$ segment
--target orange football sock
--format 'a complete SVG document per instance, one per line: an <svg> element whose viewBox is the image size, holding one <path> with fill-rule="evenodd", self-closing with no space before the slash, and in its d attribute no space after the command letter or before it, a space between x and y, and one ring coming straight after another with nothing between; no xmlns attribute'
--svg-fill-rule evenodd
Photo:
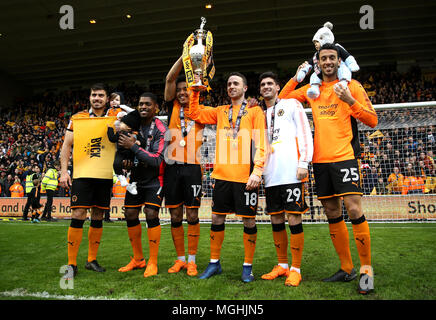
<svg viewBox="0 0 436 320"><path fill-rule="evenodd" d="M213 225L212 223L210 234L210 259L220 259L220 254L225 234L225 224L219 225Z"/></svg>
<svg viewBox="0 0 436 320"><path fill-rule="evenodd" d="M341 269L348 273L350 273L353 267L353 265L349 245L349 236L347 228L342 216L340 218L334 219L329 220L329 227L330 235L332 242L339 257L341 265Z"/></svg>
<svg viewBox="0 0 436 320"><path fill-rule="evenodd" d="M285 223L280 223L282 224L272 224L273 234L274 245L275 245L277 255L278 263L284 264L288 264L287 250L288 242L287 232L286 230Z"/></svg>
<svg viewBox="0 0 436 320"><path fill-rule="evenodd" d="M370 232L368 223L363 215L361 218L355 220L351 220L352 223L353 233L356 245L360 260L361 266L366 265L371 265L371 243Z"/></svg>
<svg viewBox="0 0 436 320"><path fill-rule="evenodd" d="M177 256L185 256L184 235L184 228L182 222L176 223L171 222L171 233Z"/></svg>
<svg viewBox="0 0 436 320"><path fill-rule="evenodd" d="M68 264L77 266L77 257L80 245L82 240L83 234L83 226L84 220L80 220L72 218L74 219L71 220L71 224L68 230Z"/></svg>
<svg viewBox="0 0 436 320"><path fill-rule="evenodd" d="M127 220L127 226L129 239L132 247L133 253L133 257L136 261L140 261L144 258L143 254L142 241L142 230L139 219L134 219L136 220Z"/></svg>
<svg viewBox="0 0 436 320"><path fill-rule="evenodd" d="M148 227L147 231L149 242L149 263L156 264L157 264L159 247L161 236L161 226L158 218L151 220L147 220Z"/></svg>
<svg viewBox="0 0 436 320"><path fill-rule="evenodd" d="M197 253L198 246L199 242L200 230L200 224L198 218L194 223L190 223L188 220L188 254L191 255L196 255Z"/></svg>
<svg viewBox="0 0 436 320"><path fill-rule="evenodd" d="M253 260L256 246L257 234L257 228L256 226L251 228L244 227L243 239L244 245L244 251L245 255L244 259L244 263L251 264L253 263Z"/></svg>
<svg viewBox="0 0 436 320"><path fill-rule="evenodd" d="M102 220L91 220L90 226L88 232L88 262L90 262L94 260L96 260L99 247L101 239L103 229L102 226Z"/></svg>
<svg viewBox="0 0 436 320"><path fill-rule="evenodd" d="M290 238L290 248L292 259L291 267L292 265L292 267L300 269L301 268L301 264L304 246L304 234L302 225L301 223L299 224L294 226L290 226L291 233Z"/></svg>

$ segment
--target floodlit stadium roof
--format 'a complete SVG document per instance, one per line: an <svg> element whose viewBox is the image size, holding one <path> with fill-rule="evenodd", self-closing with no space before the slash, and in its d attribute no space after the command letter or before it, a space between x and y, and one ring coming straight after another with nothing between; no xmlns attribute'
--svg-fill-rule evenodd
<svg viewBox="0 0 436 320"><path fill-rule="evenodd" d="M62 30L58 22L65 15L59 12L61 5L70 1L1 0L0 5L0 68L21 82L35 88L85 85L95 81L118 82L133 80L162 81L171 66L181 54L183 42L190 33L199 27L201 15L207 18L206 28L212 31L214 38L214 58L217 74L233 71L249 72L283 69L294 70L301 62L310 58L315 50L311 42L314 33L327 21L332 21L336 40L354 55L361 66L400 61L416 61L435 65L436 39L436 2L426 1L379 1L335 0L331 1L309 0L302 1L296 0L252 1L221 0L209 1L213 6L210 10L205 8L206 1L191 0L177 1L102 0L90 1L79 0L70 2L74 12L74 29ZM374 11L374 29L361 30L360 23L365 14L359 12L362 5L371 4Z"/></svg>

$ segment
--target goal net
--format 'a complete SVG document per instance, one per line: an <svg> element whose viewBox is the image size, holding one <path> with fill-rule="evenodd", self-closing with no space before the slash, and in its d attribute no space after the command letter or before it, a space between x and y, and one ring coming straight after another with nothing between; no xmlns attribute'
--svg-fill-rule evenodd
<svg viewBox="0 0 436 320"><path fill-rule="evenodd" d="M364 194L362 198L363 211L368 221L436 221L436 178L434 158L436 117L434 117L436 102L411 103L380 105L374 105L378 115L379 123L374 129L358 123L361 148L359 159L361 172L361 183ZM201 149L201 159L204 172L202 189L203 195L199 216L202 221L211 219L212 193L214 180L211 175L215 158L216 127L207 125L203 134L205 140ZM309 166L310 177L305 189L305 198L310 210L302 217L305 222L326 222L322 206L315 193L312 167ZM260 188L257 218L258 222L269 222L270 218L265 211L265 196L263 183ZM309 121L313 130L311 109L306 109ZM162 209L162 218L169 217L168 209ZM231 215L226 220L233 221L241 221L238 217ZM343 215L348 221L348 215L343 205Z"/></svg>

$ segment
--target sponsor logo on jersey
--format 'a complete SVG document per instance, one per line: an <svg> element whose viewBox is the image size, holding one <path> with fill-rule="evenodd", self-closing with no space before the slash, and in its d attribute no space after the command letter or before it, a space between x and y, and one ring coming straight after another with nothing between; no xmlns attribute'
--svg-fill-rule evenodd
<svg viewBox="0 0 436 320"><path fill-rule="evenodd" d="M97 137L99 138L94 138L90 140L90 141L85 147L85 151L88 156L90 156L90 158L100 158L101 156L101 150L105 148L104 147L102 144L102 137Z"/></svg>

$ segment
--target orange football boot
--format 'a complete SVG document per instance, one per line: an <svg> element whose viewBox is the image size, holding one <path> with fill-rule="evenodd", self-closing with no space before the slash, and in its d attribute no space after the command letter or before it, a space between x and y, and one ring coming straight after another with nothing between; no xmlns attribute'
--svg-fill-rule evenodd
<svg viewBox="0 0 436 320"><path fill-rule="evenodd" d="M131 257L131 261L125 266L118 269L119 272L126 272L136 269L146 268L146 262L144 258L139 261L136 260Z"/></svg>
<svg viewBox="0 0 436 320"><path fill-rule="evenodd" d="M262 279L267 280L271 280L275 279L280 276L286 276L286 278L289 274L289 269L286 269L280 266L281 265L276 265L270 273L265 274L261 276Z"/></svg>

